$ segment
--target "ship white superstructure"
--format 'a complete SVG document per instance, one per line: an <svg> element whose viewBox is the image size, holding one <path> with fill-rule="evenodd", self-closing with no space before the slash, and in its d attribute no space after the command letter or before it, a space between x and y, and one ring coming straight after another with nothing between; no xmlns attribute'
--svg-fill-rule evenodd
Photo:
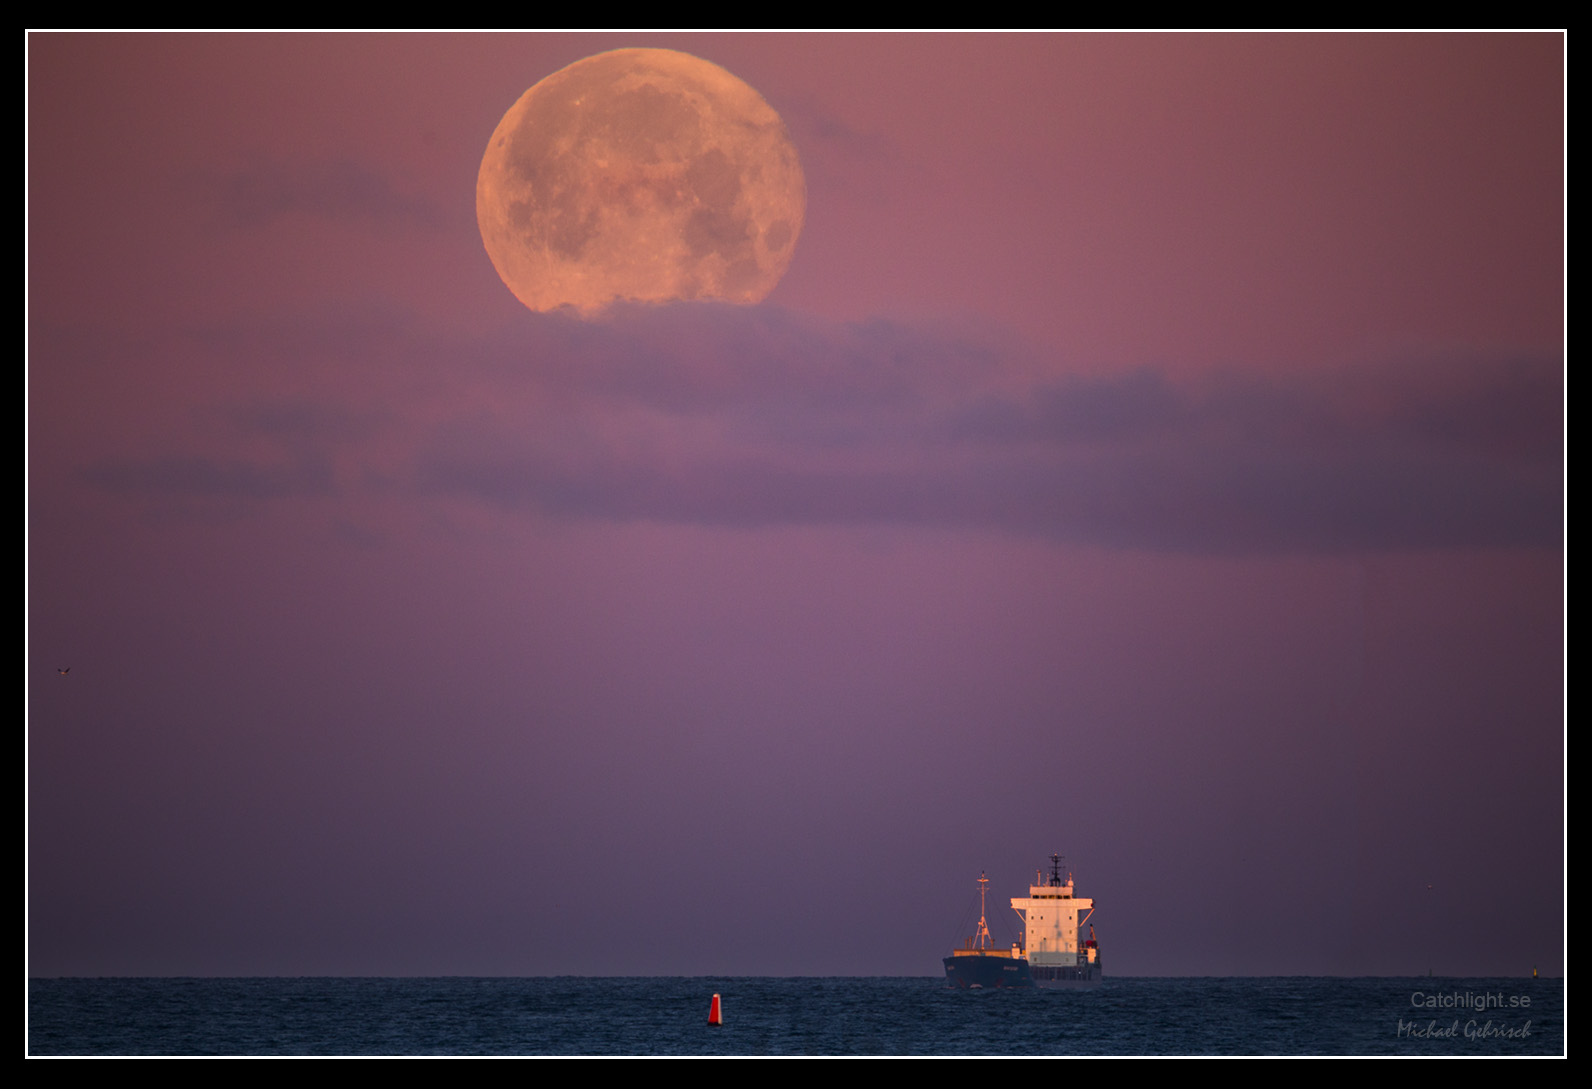
<svg viewBox="0 0 1592 1089"><path fill-rule="evenodd" d="M1100 952L1091 927L1087 938L1081 933L1094 909L1093 899L1076 897L1071 873L1063 878L1059 855L1053 855L1050 876L1038 874L1027 898L1011 898L1011 905L1025 921L1024 949L1034 983L1041 987L1063 987L1092 986L1102 979Z"/></svg>

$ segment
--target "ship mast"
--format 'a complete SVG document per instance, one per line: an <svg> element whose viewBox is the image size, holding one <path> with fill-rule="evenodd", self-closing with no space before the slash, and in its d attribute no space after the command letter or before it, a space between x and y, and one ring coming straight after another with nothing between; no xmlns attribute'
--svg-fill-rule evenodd
<svg viewBox="0 0 1592 1089"><path fill-rule="evenodd" d="M983 870L979 879L981 912L978 927L974 941L974 948L987 949L992 947L992 939L987 925L986 912L986 897L989 880Z"/></svg>

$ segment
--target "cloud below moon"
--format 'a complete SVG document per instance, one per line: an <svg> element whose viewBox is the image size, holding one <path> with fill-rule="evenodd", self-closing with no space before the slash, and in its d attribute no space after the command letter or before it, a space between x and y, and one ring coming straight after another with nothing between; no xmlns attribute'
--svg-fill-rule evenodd
<svg viewBox="0 0 1592 1089"><path fill-rule="evenodd" d="M464 342L417 326L391 338L350 381L388 392L356 414L336 399L266 394L213 411L213 440L202 448L170 446L157 437L104 452L84 465L85 479L107 492L168 502L312 502L406 493L547 517L728 526L899 525L989 531L1100 546L1192 554L1324 554L1360 548L1551 547L1561 536L1562 458L1558 369L1550 360L1475 354L1309 373L1228 372L1190 384L1158 369L1034 379L1020 349L945 331L886 324L832 325L773 309L639 307L604 326L529 316L501 340ZM458 384L451 394L401 376L433 374L438 356L447 357ZM309 346L297 339L275 348L285 358L302 356ZM328 351L341 352L350 337L328 329ZM260 330L238 330L239 341L266 343Z"/></svg>
<svg viewBox="0 0 1592 1089"><path fill-rule="evenodd" d="M664 49L623 49L583 59L538 82L508 111L492 135L478 175L477 214L484 245L505 285L531 310L545 311L567 307L589 316L620 300L652 302L699 299L752 303L767 297L790 263L805 214L805 184L799 160L782 120L752 88L720 67L690 55Z"/></svg>

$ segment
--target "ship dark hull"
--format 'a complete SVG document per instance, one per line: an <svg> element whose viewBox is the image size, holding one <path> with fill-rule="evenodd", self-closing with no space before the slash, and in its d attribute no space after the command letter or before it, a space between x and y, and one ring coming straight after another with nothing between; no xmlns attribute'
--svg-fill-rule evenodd
<svg viewBox="0 0 1592 1089"><path fill-rule="evenodd" d="M988 989L1033 986L1027 959L978 955L947 956L944 961L948 986L963 989L981 988Z"/></svg>
<svg viewBox="0 0 1592 1089"><path fill-rule="evenodd" d="M1034 986L1043 989L1061 989L1088 988L1098 986L1102 980L1103 973L1100 961L1096 961L1073 967L1051 966L1041 965L1032 967L1030 973Z"/></svg>

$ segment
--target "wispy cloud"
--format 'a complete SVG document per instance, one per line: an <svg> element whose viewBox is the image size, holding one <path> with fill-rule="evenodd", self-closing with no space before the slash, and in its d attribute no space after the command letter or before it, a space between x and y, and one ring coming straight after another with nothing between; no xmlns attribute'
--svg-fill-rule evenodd
<svg viewBox="0 0 1592 1089"><path fill-rule="evenodd" d="M348 361L348 337L327 331L342 366L360 366L368 403L359 416L301 400L262 403L230 412L238 443L256 451L251 460L224 449L103 460L88 475L100 488L276 497L377 478L419 501L442 496L552 516L742 526L892 524L976 528L1112 547L1188 553L1266 553L1555 544L1561 533L1560 371L1554 361L1482 356L1397 360L1334 372L1233 372L1185 382L1156 367L1106 375L1060 374L985 338L883 323L835 326L764 308L682 307L635 311L601 326L531 316L495 342L447 342L439 332L416 333L410 353L386 337L363 363ZM383 379L382 373L446 375L446 382ZM311 433L326 462L304 460L303 437ZM274 455L257 451L262 437L281 447Z"/></svg>
<svg viewBox="0 0 1592 1089"><path fill-rule="evenodd" d="M191 180L216 223L232 227L261 227L293 214L332 220L359 220L427 227L437 226L445 218L433 201L404 193L385 175L362 164L345 159L293 164L266 161L245 169L198 176Z"/></svg>
<svg viewBox="0 0 1592 1089"><path fill-rule="evenodd" d="M329 494L332 478L329 464L314 458L282 463L197 455L186 456L109 458L95 463L83 470L86 480L110 492L194 498L269 499Z"/></svg>

